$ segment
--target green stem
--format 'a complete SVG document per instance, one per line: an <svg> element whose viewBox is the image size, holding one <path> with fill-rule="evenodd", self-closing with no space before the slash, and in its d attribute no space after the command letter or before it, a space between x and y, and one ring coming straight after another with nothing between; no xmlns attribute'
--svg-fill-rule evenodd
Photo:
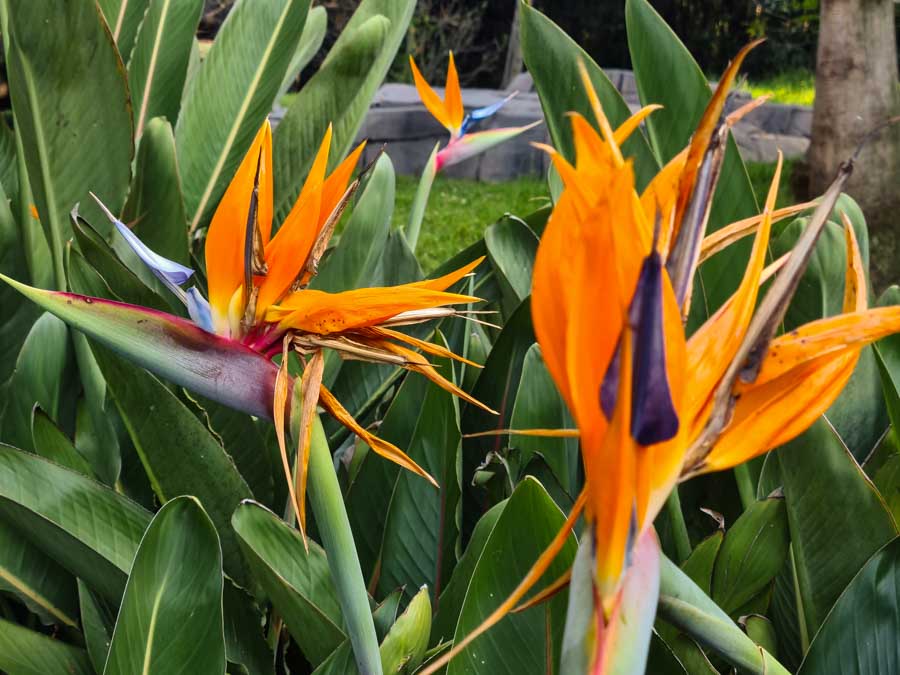
<svg viewBox="0 0 900 675"><path fill-rule="evenodd" d="M744 510L748 509L752 504L756 502L756 490L748 465L746 463L735 466L733 470L737 485L740 499Z"/></svg>
<svg viewBox="0 0 900 675"><path fill-rule="evenodd" d="M692 549L688 532L681 506L680 498L677 484L667 499L666 504L666 508L669 520L677 557L679 562L684 562L690 556Z"/></svg>
<svg viewBox="0 0 900 675"><path fill-rule="evenodd" d="M337 592L347 630L353 649L360 675L383 675L378 641L368 599L367 591L343 498L321 421L315 417L310 449L308 483L309 487L308 493Z"/></svg>
<svg viewBox="0 0 900 675"><path fill-rule="evenodd" d="M433 182L437 172L436 158L439 147L439 142L434 148L425 166L417 188L411 208L409 218L404 233L411 251L415 252L425 211Z"/></svg>

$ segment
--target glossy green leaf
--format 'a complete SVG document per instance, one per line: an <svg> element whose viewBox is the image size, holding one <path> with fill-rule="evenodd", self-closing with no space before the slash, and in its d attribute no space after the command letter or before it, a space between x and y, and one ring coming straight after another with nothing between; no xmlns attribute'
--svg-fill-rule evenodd
<svg viewBox="0 0 900 675"><path fill-rule="evenodd" d="M372 612L375 625L379 640L383 640L396 620L399 609L400 603L403 598L403 590L399 588L391 592Z"/></svg>
<svg viewBox="0 0 900 675"><path fill-rule="evenodd" d="M264 609L255 604L253 598L228 580L223 586L223 605L226 657L229 663L237 664L250 675L274 675L275 656L266 641Z"/></svg>
<svg viewBox="0 0 900 675"><path fill-rule="evenodd" d="M534 260L537 251L538 239L523 221L511 216L506 216L486 229L484 237L490 261L496 272L504 298L503 307L505 316L509 316L531 292L531 279Z"/></svg>
<svg viewBox="0 0 900 675"><path fill-rule="evenodd" d="M539 345L533 344L526 353L509 425L514 429L575 429L575 424L544 363ZM580 458L577 438L545 438L522 435L510 435L509 446L521 452L520 463L526 467L532 455L539 454L551 469L562 487L572 497L577 491L577 480L580 464Z"/></svg>
<svg viewBox="0 0 900 675"><path fill-rule="evenodd" d="M240 583L245 580L245 570L231 522L231 515L241 500L250 497L250 490L231 458L204 426L181 401L154 376L98 346L93 350L109 385L111 394L137 451L156 495L162 503L181 495L192 495L200 501L218 531L225 568L230 576Z"/></svg>
<svg viewBox="0 0 900 675"><path fill-rule="evenodd" d="M839 595L872 554L897 535L897 528L883 500L824 417L802 435L779 449L777 456L781 470L800 598L808 635L814 635Z"/></svg>
<svg viewBox="0 0 900 675"><path fill-rule="evenodd" d="M522 2L519 9L522 51L525 63L532 76L543 107L545 118L553 143L571 162L574 158L574 146L567 114L575 110L593 121L593 114L578 71L579 62L584 63L612 126L617 127L631 115L628 106L614 85L591 57L555 24L526 2ZM658 171L658 164L642 131L637 131L623 146L623 154L635 158L636 179L639 187L645 186Z"/></svg>
<svg viewBox="0 0 900 675"><path fill-rule="evenodd" d="M712 583L712 597L727 613L732 614L765 589L779 572L788 554L789 538L787 516L784 499L771 498L753 503L728 530L716 560Z"/></svg>
<svg viewBox="0 0 900 675"><path fill-rule="evenodd" d="M295 83L302 71L319 51L325 38L327 27L327 12L324 5L310 8L300 39L282 82L278 96L279 100Z"/></svg>
<svg viewBox="0 0 900 675"><path fill-rule="evenodd" d="M117 602L125 585L126 576L143 533L150 520L150 514L132 501L95 481L34 455L0 444L0 516L59 564L82 579L106 598Z"/></svg>
<svg viewBox="0 0 900 675"><path fill-rule="evenodd" d="M111 208L118 209L123 203L130 176L130 166L133 153L131 117L123 68L97 5L89 2L32 2L28 0L7 0L7 65L13 110L23 143L31 190L53 254L57 288L63 288L63 243L69 236L69 213L78 202L89 209L88 190L94 191Z"/></svg>
<svg viewBox="0 0 900 675"><path fill-rule="evenodd" d="M215 528L198 501L191 497L178 497L166 503L155 516L145 533L135 557L117 619L103 675L131 675L135 673L198 674L220 675L225 670L225 646L222 607L222 557Z"/></svg>
<svg viewBox="0 0 900 675"><path fill-rule="evenodd" d="M431 602L428 588L422 587L412 599L406 609L393 625L380 646L381 659L383 672L387 675L414 673L422 661L426 651L431 627Z"/></svg>
<svg viewBox="0 0 900 675"><path fill-rule="evenodd" d="M19 187L18 164L16 145L16 134L8 123L4 122L0 126L0 183L3 187L11 203L16 205L18 198Z"/></svg>
<svg viewBox="0 0 900 675"><path fill-rule="evenodd" d="M135 38L149 4L150 0L98 0L98 4L102 11L111 34L122 57L122 62L127 62L134 46Z"/></svg>
<svg viewBox="0 0 900 675"><path fill-rule="evenodd" d="M882 339L876 344L875 349L883 393L891 423L895 430L900 429L900 336L894 335ZM878 306L900 305L900 287L894 285L885 290L876 302Z"/></svg>
<svg viewBox="0 0 900 675"><path fill-rule="evenodd" d="M345 640L341 611L332 581L324 551L314 541L309 541L309 554L305 552L300 534L262 506L252 502L244 502L235 510L232 522L244 555L252 574L281 616L306 657L315 665L320 663Z"/></svg>
<svg viewBox="0 0 900 675"><path fill-rule="evenodd" d="M231 9L200 69L190 82L176 126L177 156L183 182L184 196L192 230L206 223L256 134L272 107L294 51L296 36L301 35L311 0L241 0Z"/></svg>
<svg viewBox="0 0 900 675"><path fill-rule="evenodd" d="M53 421L40 407L36 406L33 411L32 420L32 431L33 445L36 453L60 465L89 477L94 478L92 469L87 461L78 451L72 442Z"/></svg>
<svg viewBox="0 0 900 675"><path fill-rule="evenodd" d="M408 443L402 447L408 456L438 481L440 489L408 471L400 471L397 475L386 518L380 556L378 589L383 594L396 587L406 587L408 594L419 584L427 585L429 591L436 599L452 572L459 533L458 516L460 489L458 466L461 439L456 404L453 395L435 384L429 382L421 399L413 434ZM452 365L448 359L433 358L432 363L447 377L452 377ZM446 345L439 333L436 343Z"/></svg>
<svg viewBox="0 0 900 675"><path fill-rule="evenodd" d="M134 232L148 247L161 255L185 265L190 264L185 210L177 167L174 136L170 122L161 118L151 118L147 124L139 147L135 164L135 172L122 215L123 222L131 225ZM147 283L153 276L143 262L136 261L128 266ZM129 262L121 237L114 237L113 246L122 260Z"/></svg>
<svg viewBox="0 0 900 675"><path fill-rule="evenodd" d="M275 132L273 161L274 167L276 221L280 223L294 204L328 124L333 124L334 131L329 166L334 167L348 152L362 123L372 98L381 84L404 37L415 6L414 0L362 0L346 25L320 68L296 96Z"/></svg>
<svg viewBox="0 0 900 675"><path fill-rule="evenodd" d="M0 619L0 670L13 675L47 675L53 673L76 675L93 675L93 670L86 651L18 625L4 619Z"/></svg>
<svg viewBox="0 0 900 675"><path fill-rule="evenodd" d="M682 43L647 0L627 0L625 10L626 26L637 88L642 104L663 104L663 109L652 114L646 122L650 140L659 159L665 164L687 146L711 96L711 90L704 74ZM708 232L712 232L732 222L758 213L755 195L735 142L730 136L709 220ZM703 294L699 295L696 288L694 305L705 314L710 314L724 302L739 285L751 245L748 240L731 246L702 265L699 272ZM734 45L735 54L741 46Z"/></svg>
<svg viewBox="0 0 900 675"><path fill-rule="evenodd" d="M132 98L135 138L140 139L149 121L154 117L162 116L173 122L177 118L192 45L203 7L203 0L151 0L136 35L134 46L127 64L128 81Z"/></svg>
<svg viewBox="0 0 900 675"><path fill-rule="evenodd" d="M463 554L460 558L449 581L440 597L432 624L432 637L430 644L434 646L452 638L458 618L474 568L481 556L488 539L507 504L507 499L490 508L477 522Z"/></svg>
<svg viewBox="0 0 900 675"><path fill-rule="evenodd" d="M39 315L39 310L19 294L12 288L4 284L0 289L0 304L4 312L4 320L0 326L0 382L5 384L14 370L17 356L33 324ZM0 185L0 273L24 282L28 281L27 253L23 255L25 242L20 235L19 227L15 221L2 185ZM0 417L1 418L7 394L5 387L0 383Z"/></svg>
<svg viewBox="0 0 900 675"><path fill-rule="evenodd" d="M713 575L717 558L724 539L724 530L718 530L696 545L688 559L681 565L682 571L707 594L711 594Z"/></svg>
<svg viewBox="0 0 900 675"><path fill-rule="evenodd" d="M0 277L38 305L59 317L73 327L136 363L173 382L212 399L258 417L270 419L277 366L264 357L234 342L203 331L191 322L171 315L142 308L73 294L43 291Z"/></svg>
<svg viewBox="0 0 900 675"><path fill-rule="evenodd" d="M900 643L896 638L900 630L900 539L896 539L875 554L849 584L837 601L814 638L798 675L823 675L827 673L864 673L868 675L887 675L900 670Z"/></svg>
<svg viewBox="0 0 900 675"><path fill-rule="evenodd" d="M58 624L76 628L78 617L74 578L32 544L10 524L0 521L0 591L11 593L19 599L46 624Z"/></svg>
<svg viewBox="0 0 900 675"><path fill-rule="evenodd" d="M489 536L482 553L474 568L454 636L457 641L477 627L515 588L564 523L565 517L539 483L527 476L516 489ZM507 617L472 643L449 664L446 673L489 672L544 673L547 662L557 662L561 642L567 593L563 593L541 605ZM573 535L542 578L547 583L554 581L569 568L575 555L576 545Z"/></svg>
<svg viewBox="0 0 900 675"><path fill-rule="evenodd" d="M31 430L31 416L34 405L38 404L54 418L58 415L62 393L64 371L71 358L69 332L65 324L51 314L44 313L34 324L28 334L15 361L14 371L5 386L10 395L0 421L0 437L4 441L27 450L33 450Z"/></svg>
<svg viewBox="0 0 900 675"><path fill-rule="evenodd" d="M773 624L764 616L753 614L744 618L742 622L748 635L752 640L774 656L778 657L777 647L778 643L777 636Z"/></svg>
<svg viewBox="0 0 900 675"><path fill-rule="evenodd" d="M653 634L651 641L647 664L647 671L659 675L687 675L688 672L685 667L669 646L658 634Z"/></svg>
<svg viewBox="0 0 900 675"><path fill-rule="evenodd" d="M78 579L78 592L82 631L84 635L86 647L90 660L96 672L101 673L106 662L115 622L115 610L95 595L82 581Z"/></svg>

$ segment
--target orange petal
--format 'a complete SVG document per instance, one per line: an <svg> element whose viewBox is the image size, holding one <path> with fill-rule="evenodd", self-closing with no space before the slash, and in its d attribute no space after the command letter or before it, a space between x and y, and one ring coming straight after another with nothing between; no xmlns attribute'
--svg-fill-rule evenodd
<svg viewBox="0 0 900 675"><path fill-rule="evenodd" d="M300 513L302 509L294 487L294 481L288 458L285 437L286 423L285 416L290 386L290 377L288 373L289 357L289 337L285 337L283 342L282 361L276 379L274 387L274 399L273 418L275 427L276 437L279 447L282 464L291 500L295 513Z"/></svg>
<svg viewBox="0 0 900 675"><path fill-rule="evenodd" d="M464 117L464 112L458 75L452 50L450 51L445 90L445 95L444 104L452 131L457 132L461 129Z"/></svg>
<svg viewBox="0 0 900 675"><path fill-rule="evenodd" d="M633 114L614 131L614 141L620 146L627 140L647 117L655 111L663 108L663 106L658 104L652 104L644 107Z"/></svg>
<svg viewBox="0 0 900 675"><path fill-rule="evenodd" d="M257 316L262 317L267 308L287 292L299 273L316 238L321 209L323 185L332 136L332 126L329 125L297 201L285 219L281 227L264 251L269 273L261 281L257 302Z"/></svg>
<svg viewBox="0 0 900 675"><path fill-rule="evenodd" d="M579 61L578 65L580 77L592 109L599 125L601 131L609 146L613 159L616 164L621 165L624 160L609 121L604 112L602 105L591 80L586 67L583 61Z"/></svg>
<svg viewBox="0 0 900 675"><path fill-rule="evenodd" d="M280 321L283 327L321 335L325 335L374 326L404 312L455 304L481 301L475 297L442 292L408 285L384 288L361 288L334 294L308 289L289 294L279 305L270 307L266 314L266 321Z"/></svg>
<svg viewBox="0 0 900 675"><path fill-rule="evenodd" d="M484 255L454 271L447 274L441 277L415 282L409 285L439 291L443 291L453 285L465 276L471 272L484 260Z"/></svg>
<svg viewBox="0 0 900 675"><path fill-rule="evenodd" d="M382 338L388 338L407 343L426 353L441 357L455 360L477 368L482 368L482 365L456 354L451 350L437 344L422 340L401 332L387 328L375 326L367 330L374 336Z"/></svg>
<svg viewBox="0 0 900 675"><path fill-rule="evenodd" d="M445 127L452 132L453 128L450 116L444 103L436 93L425 80L416 65L411 55L409 61L416 88L423 103L432 116Z"/></svg>
<svg viewBox="0 0 900 675"><path fill-rule="evenodd" d="M323 183L320 214L316 229L318 233L345 193L359 159L366 145L366 141L363 141L339 164Z"/></svg>
<svg viewBox="0 0 900 675"><path fill-rule="evenodd" d="M365 430L341 404L323 384L320 391L320 403L335 419L366 442L373 451L385 458L414 473L423 477L436 487L439 487L438 483L423 469L402 451L391 443L377 437Z"/></svg>
<svg viewBox="0 0 900 675"><path fill-rule="evenodd" d="M261 127L222 198L213 217L206 237L205 252L209 300L216 332L228 334L228 314L229 304L236 290L242 286L244 275L244 244L250 203L258 165L260 169L259 215L261 232L266 239L271 229L272 207L271 155L271 129L267 120Z"/></svg>
<svg viewBox="0 0 900 675"><path fill-rule="evenodd" d="M306 540L306 494L311 437L315 412L319 396L324 369L324 359L323 354L321 350L315 352L305 366L301 379L302 404L298 429L298 444L295 475L295 488L298 522L305 543Z"/></svg>
<svg viewBox="0 0 900 675"><path fill-rule="evenodd" d="M674 211L678 193L678 185L687 157L689 149L685 148L662 168L650 182L641 196L641 203L647 220L655 223L658 215L660 223L660 232L658 248L665 259L668 254L673 238Z"/></svg>

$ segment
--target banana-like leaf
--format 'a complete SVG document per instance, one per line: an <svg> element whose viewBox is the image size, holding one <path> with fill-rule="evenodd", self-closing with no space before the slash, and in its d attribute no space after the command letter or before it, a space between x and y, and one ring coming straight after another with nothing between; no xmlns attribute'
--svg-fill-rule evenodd
<svg viewBox="0 0 900 675"><path fill-rule="evenodd" d="M270 111L295 49L297 36L301 36L311 0L239 0L231 10L201 67L190 83L176 126L178 162L183 182L185 201L192 231L206 223L261 125Z"/></svg>
<svg viewBox="0 0 900 675"><path fill-rule="evenodd" d="M115 609L94 594L82 580L78 579L78 586L79 603L82 631L84 635L87 651L95 671L101 673L105 665L115 623Z"/></svg>
<svg viewBox="0 0 900 675"><path fill-rule="evenodd" d="M135 363L168 380L216 401L258 417L271 419L277 367L265 357L237 343L206 332L187 320L146 308L81 295L35 289L0 275L7 282L37 304L77 329Z"/></svg>
<svg viewBox="0 0 900 675"><path fill-rule="evenodd" d="M884 338L878 342L875 348L880 373L883 392L891 422L895 433L900 429L900 336L895 335ZM877 306L887 306L900 304L900 287L895 285L887 289L878 299Z"/></svg>
<svg viewBox="0 0 900 675"><path fill-rule="evenodd" d="M615 128L631 115L628 106L613 84L592 58L555 24L543 14L523 0L519 7L522 50L525 63L534 79L535 87L539 95L547 124L554 144L570 161L574 160L574 146L568 114L573 111L582 113L592 120L593 114L578 71L579 62L584 63L610 122ZM635 158L636 181L639 187L646 186L658 170L658 163L642 131L637 131L623 146L623 155Z"/></svg>
<svg viewBox="0 0 900 675"><path fill-rule="evenodd" d="M82 475L59 466L40 457L0 444L0 516L60 565L79 577L106 598L114 602L119 600L136 550L151 514L127 498Z"/></svg>
<svg viewBox="0 0 900 675"><path fill-rule="evenodd" d="M64 284L62 253L64 241L69 238L69 213L78 202L95 214L87 193L93 191L114 210L121 208L129 180L133 153L132 122L123 67L97 5L91 2L32 2L28 0L8 0L4 5L8 14L5 34L10 91L17 127L21 134L26 164L36 206L53 254L57 288Z"/></svg>
<svg viewBox="0 0 900 675"><path fill-rule="evenodd" d="M397 675L414 672L422 661L427 648L431 625L431 605L428 588L423 586L412 599L404 612L392 626L380 646L382 668L385 675Z"/></svg>
<svg viewBox="0 0 900 675"><path fill-rule="evenodd" d="M150 0L98 0L98 4L101 9L106 20L109 32L111 33L122 59L123 63L128 63L134 45L136 36L149 4Z"/></svg>
<svg viewBox="0 0 900 675"><path fill-rule="evenodd" d="M67 572L32 544L10 524L0 521L0 590L10 593L17 597L46 624L58 624L75 628L78 624L78 616L74 577Z"/></svg>
<svg viewBox="0 0 900 675"><path fill-rule="evenodd" d="M814 639L798 673L802 675L819 675L855 672L870 675L886 675L900 671L900 643L896 638L900 629L900 539L896 539L875 554L855 577L837 601Z"/></svg>
<svg viewBox="0 0 900 675"><path fill-rule="evenodd" d="M274 157L275 221L280 224L293 206L328 124L333 124L332 152L329 157L329 166L334 167L344 158L354 140L372 99L385 76L404 37L415 6L415 0L362 0L320 68L295 98L284 118L275 130Z"/></svg>
<svg viewBox="0 0 900 675"><path fill-rule="evenodd" d="M136 139L140 139L150 119L159 115L172 120L177 119L180 102L194 37L203 7L203 0L151 0L139 28L127 67L134 117L134 134Z"/></svg>
<svg viewBox="0 0 900 675"><path fill-rule="evenodd" d="M184 496L168 501L155 516L144 536L135 557L117 619L103 675L127 675L153 672L179 674L219 675L225 671L225 648L222 603L223 580L222 557L215 528L196 499Z"/></svg>
<svg viewBox="0 0 900 675"><path fill-rule="evenodd" d="M298 45L289 65L278 94L279 99L285 94L296 81L301 72L317 53L321 47L325 37L327 28L327 12L324 6L310 8Z"/></svg>
<svg viewBox="0 0 900 675"><path fill-rule="evenodd" d="M807 635L814 636L839 596L869 557L897 535L897 527L884 501L824 416L806 432L780 449L776 455L781 472L797 579L797 588Z"/></svg>
<svg viewBox="0 0 900 675"><path fill-rule="evenodd" d="M346 639L340 608L324 552L315 542L309 541L309 550L307 554L299 534L261 505L248 501L243 503L235 510L232 520L242 550L251 572L285 622L306 657L315 665L321 663Z"/></svg>
<svg viewBox="0 0 900 675"><path fill-rule="evenodd" d="M517 487L490 534L480 557L473 570L455 631L455 640L459 641L477 627L515 588L564 523L565 517L540 484L531 477L526 477ZM558 663L567 594L561 593L547 602L522 612L510 615L475 640L448 665L447 675L475 672L534 674L546 672L546 663ZM574 536L570 536L564 548L542 578L547 584L560 577L572 564L576 548Z"/></svg>
<svg viewBox="0 0 900 675"><path fill-rule="evenodd" d="M40 455L65 467L89 477L93 478L94 474L88 462L78 451L72 442L43 410L39 406L35 406L32 418L32 434L35 452Z"/></svg>
<svg viewBox="0 0 900 675"><path fill-rule="evenodd" d="M71 675L95 675L86 650L65 643L6 620L0 618L0 670L15 675L46 675L50 673L65 673Z"/></svg>
<svg viewBox="0 0 900 675"><path fill-rule="evenodd" d="M521 219L507 215L486 229L484 238L490 260L499 280L504 299L502 305L505 316L510 316L523 300L530 295L532 270L538 245L538 238Z"/></svg>

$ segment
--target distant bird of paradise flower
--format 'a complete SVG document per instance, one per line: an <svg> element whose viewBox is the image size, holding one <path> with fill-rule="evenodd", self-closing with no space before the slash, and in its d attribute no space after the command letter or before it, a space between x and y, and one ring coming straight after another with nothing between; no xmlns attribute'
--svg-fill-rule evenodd
<svg viewBox="0 0 900 675"><path fill-rule="evenodd" d="M781 170L781 158L761 216L730 225L704 238L707 217L730 126L757 103L736 112L720 124L726 94L751 43L742 50L726 72L687 148L664 166L641 194L636 191L631 161L624 158L620 145L657 106L646 107L613 131L583 66L582 80L598 130L580 113L571 116L576 158L574 166L553 148L546 147L565 186L542 235L533 270L532 310L535 330L547 367L576 421L577 430L515 430L515 434L579 435L586 482L565 524L514 592L482 624L423 672L434 673L517 606L550 566L582 513L587 521L581 544L589 550L591 595L569 601L592 603L594 618L585 637L584 672L608 673L617 658L616 634L641 625L644 654L650 638L659 584L659 545L651 524L677 482L699 474L734 467L800 435L833 403L849 379L864 345L900 330L900 306L869 309L861 255L851 223L842 213L848 251L843 312L775 336L816 241L852 168L846 165L818 204L794 250L765 267L772 223L813 204L774 210ZM756 234L743 279L733 296L688 338L682 325L690 307L690 291L698 263L752 232ZM538 603L569 582L570 572L527 601L522 607ZM771 287L757 306L760 285L774 276ZM635 650L633 641L619 649Z"/></svg>

